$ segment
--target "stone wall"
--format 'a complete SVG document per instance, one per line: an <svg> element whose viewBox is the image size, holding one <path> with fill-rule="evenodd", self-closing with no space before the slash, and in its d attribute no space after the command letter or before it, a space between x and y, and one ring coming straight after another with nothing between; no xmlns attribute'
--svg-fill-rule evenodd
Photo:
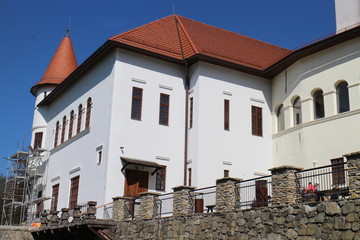
<svg viewBox="0 0 360 240"><path fill-rule="evenodd" d="M114 239L185 239L235 239L246 240L259 239L278 240L297 239L301 240L322 239L330 240L347 239L360 239L360 222L359 218L360 212L360 199L347 199L320 203L314 206L304 205L291 205L276 207L269 207L247 210L229 211L170 217L148 220L119 221L116 234Z"/></svg>
<svg viewBox="0 0 360 240"><path fill-rule="evenodd" d="M7 226L0 226L0 240L33 240L33 238L30 231L29 227L8 226Z"/></svg>

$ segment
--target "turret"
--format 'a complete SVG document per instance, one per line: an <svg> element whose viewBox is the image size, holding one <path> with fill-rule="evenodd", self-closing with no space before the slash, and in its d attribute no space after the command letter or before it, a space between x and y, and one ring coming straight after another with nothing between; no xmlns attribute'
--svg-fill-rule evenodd
<svg viewBox="0 0 360 240"><path fill-rule="evenodd" d="M336 31L339 32L352 28L359 25L360 23L360 0L335 0L335 4L336 26Z"/></svg>
<svg viewBox="0 0 360 240"><path fill-rule="evenodd" d="M32 131L32 137L31 146L34 148L44 148L44 144L46 133L47 122L46 115L46 109L39 108L38 105L47 95L67 78L78 66L68 30L66 34L62 40L59 46L40 81L33 86L30 91L36 98L35 105L33 122Z"/></svg>

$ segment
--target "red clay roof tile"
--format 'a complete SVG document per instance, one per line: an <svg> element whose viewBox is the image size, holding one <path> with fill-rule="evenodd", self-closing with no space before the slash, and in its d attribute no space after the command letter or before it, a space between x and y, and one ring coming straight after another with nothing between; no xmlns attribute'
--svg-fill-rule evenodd
<svg viewBox="0 0 360 240"><path fill-rule="evenodd" d="M110 38L110 40L114 41L155 53L180 60L184 57L189 58L199 54L248 67L258 70L264 70L273 64L291 53L293 51L270 44L247 37L239 34L215 27L176 15L172 15Z"/></svg>
<svg viewBox="0 0 360 240"><path fill-rule="evenodd" d="M68 33L62 40L59 46L47 68L41 80L32 87L31 92L35 95L36 90L39 86L44 85L58 85L74 71L78 67L74 51L71 40Z"/></svg>

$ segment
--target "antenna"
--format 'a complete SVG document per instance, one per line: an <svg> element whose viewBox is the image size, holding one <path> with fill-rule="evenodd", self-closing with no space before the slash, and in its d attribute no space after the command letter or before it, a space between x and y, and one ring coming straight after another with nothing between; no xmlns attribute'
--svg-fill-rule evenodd
<svg viewBox="0 0 360 240"><path fill-rule="evenodd" d="M69 18L69 22L67 31L66 36L68 36L69 38L70 34L71 22L71 15Z"/></svg>

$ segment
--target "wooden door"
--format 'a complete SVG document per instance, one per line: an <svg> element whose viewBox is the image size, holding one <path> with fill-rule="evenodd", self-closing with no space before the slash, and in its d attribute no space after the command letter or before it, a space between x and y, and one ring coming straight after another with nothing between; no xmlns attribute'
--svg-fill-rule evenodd
<svg viewBox="0 0 360 240"><path fill-rule="evenodd" d="M256 206L259 207L268 206L268 196L267 181L265 180L257 180L256 183Z"/></svg>
<svg viewBox="0 0 360 240"><path fill-rule="evenodd" d="M126 169L125 174L125 187L124 196L128 197L135 198L139 197L139 193L148 191L148 172L137 170L130 169Z"/></svg>

